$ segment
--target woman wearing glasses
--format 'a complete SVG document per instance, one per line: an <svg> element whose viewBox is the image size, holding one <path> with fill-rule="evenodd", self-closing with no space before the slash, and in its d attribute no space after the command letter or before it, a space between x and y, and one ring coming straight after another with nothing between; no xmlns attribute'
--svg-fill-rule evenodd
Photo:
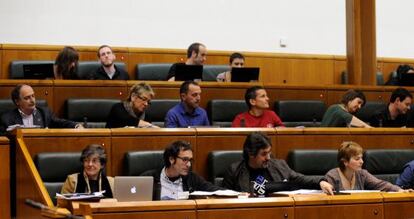
<svg viewBox="0 0 414 219"><path fill-rule="evenodd" d="M80 160L82 164L82 168L81 172L69 175L66 180L61 190L61 194L72 193L90 193L102 191L106 191L103 195L107 198L113 198L113 192L114 179L111 177L107 177L105 173L106 156L104 148L100 145L96 144L91 144L86 147L82 152Z"/></svg>
<svg viewBox="0 0 414 219"><path fill-rule="evenodd" d="M400 192L407 191L402 189L398 186L390 183L386 181L381 180L372 175L366 170L362 168L363 161L362 154L363 156L363 151L362 147L358 144L354 142L343 142L338 152L337 158L339 167L331 170L325 175L326 180L332 185L335 190L371 190L392 191L396 191ZM328 191L324 191L329 194L333 194L333 191Z"/></svg>
<svg viewBox="0 0 414 219"><path fill-rule="evenodd" d="M146 108L150 105L152 99L155 95L150 85L143 82L134 85L131 87L129 95L126 101L120 102L113 105L107 118L106 128L133 127L157 127L148 122L144 121Z"/></svg>

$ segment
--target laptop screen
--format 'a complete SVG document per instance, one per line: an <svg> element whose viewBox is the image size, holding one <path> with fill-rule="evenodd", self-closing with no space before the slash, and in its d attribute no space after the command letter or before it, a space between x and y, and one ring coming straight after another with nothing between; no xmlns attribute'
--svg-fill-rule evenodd
<svg viewBox="0 0 414 219"><path fill-rule="evenodd" d="M153 192L153 177L149 176L116 176L114 182L114 197L119 201L152 201L153 197L152 198Z"/></svg>
<svg viewBox="0 0 414 219"><path fill-rule="evenodd" d="M188 81L201 80L202 78L203 66L201 65L187 65L183 63L181 63L176 65L175 80L176 81Z"/></svg>
<svg viewBox="0 0 414 219"><path fill-rule="evenodd" d="M414 86L414 73L407 73L405 74L401 74L401 76L400 85L405 86Z"/></svg>
<svg viewBox="0 0 414 219"><path fill-rule="evenodd" d="M247 82L258 81L259 77L259 73L260 69L257 67L246 67L244 68L232 68L231 73L231 81L234 82Z"/></svg>
<svg viewBox="0 0 414 219"><path fill-rule="evenodd" d="M23 67L23 75L25 79L39 79L54 78L53 68L53 64L49 63L40 63L36 64L24 64Z"/></svg>

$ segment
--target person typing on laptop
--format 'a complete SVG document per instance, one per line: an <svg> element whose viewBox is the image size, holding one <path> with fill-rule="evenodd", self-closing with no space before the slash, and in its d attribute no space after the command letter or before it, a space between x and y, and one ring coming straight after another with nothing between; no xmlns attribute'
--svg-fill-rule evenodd
<svg viewBox="0 0 414 219"><path fill-rule="evenodd" d="M113 198L114 179L112 177L106 176L105 171L105 166L107 158L104 148L100 145L96 144L89 145L82 151L80 160L82 164L82 169L80 173L75 173L68 176L61 190L61 194L74 193L90 193L104 191L103 195L107 198Z"/></svg>
<svg viewBox="0 0 414 219"><path fill-rule="evenodd" d="M221 73L217 75L216 80L220 82L231 82L231 70L233 68L244 68L245 58L241 53L236 52L232 54L231 54L229 59L230 67L231 69L229 70L225 72Z"/></svg>
<svg viewBox="0 0 414 219"><path fill-rule="evenodd" d="M185 63L187 65L202 65L205 63L207 55L207 51L206 46L200 43L193 43L188 47L187 52L187 59ZM171 67L168 73L167 80L170 81L175 81L176 66L181 64L183 63L176 63L171 66Z"/></svg>
<svg viewBox="0 0 414 219"><path fill-rule="evenodd" d="M154 178L153 196L155 200L170 200L185 199L189 197L187 192L198 191L212 191L221 190L222 188L211 183L191 171L191 167L193 162L193 152L190 143L182 141L176 141L166 147L163 154L164 162L164 167L160 169L148 171L141 175L149 176L153 176Z"/></svg>

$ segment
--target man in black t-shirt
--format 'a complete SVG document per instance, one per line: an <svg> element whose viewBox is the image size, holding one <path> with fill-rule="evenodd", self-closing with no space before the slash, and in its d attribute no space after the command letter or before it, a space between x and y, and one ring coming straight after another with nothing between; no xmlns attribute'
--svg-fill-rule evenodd
<svg viewBox="0 0 414 219"><path fill-rule="evenodd" d="M185 63L187 65L203 65L206 60L207 55L207 51L206 46L200 43L192 43L187 50L187 59ZM176 67L179 64L184 64L182 63L176 63L171 66L171 67L168 73L167 80L170 81L175 81L175 77Z"/></svg>
<svg viewBox="0 0 414 219"><path fill-rule="evenodd" d="M370 121L370 125L376 127L409 127L413 125L409 123L408 113L410 111L410 107L412 103L412 99L413 97L409 91L404 88L398 88L393 91L390 99L390 103L385 107L375 112L375 114L371 117Z"/></svg>
<svg viewBox="0 0 414 219"><path fill-rule="evenodd" d="M97 69L95 73L91 78L91 79L100 80L129 80L129 76L127 72L123 69L120 67L115 65L114 62L116 58L116 57L111 47L107 45L101 45L98 50L97 55L101 63L101 66Z"/></svg>

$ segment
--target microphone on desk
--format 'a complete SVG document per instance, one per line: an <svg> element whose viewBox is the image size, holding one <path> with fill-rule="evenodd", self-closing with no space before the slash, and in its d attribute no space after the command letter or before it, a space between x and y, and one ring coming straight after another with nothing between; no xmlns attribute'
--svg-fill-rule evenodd
<svg viewBox="0 0 414 219"><path fill-rule="evenodd" d="M30 206L34 208L40 209L43 211L48 211L53 214L64 216L65 218L72 219L86 219L82 216L79 216L73 215L69 213L63 213L58 210L58 208L51 208L39 202L29 199L25 199L25 204Z"/></svg>

